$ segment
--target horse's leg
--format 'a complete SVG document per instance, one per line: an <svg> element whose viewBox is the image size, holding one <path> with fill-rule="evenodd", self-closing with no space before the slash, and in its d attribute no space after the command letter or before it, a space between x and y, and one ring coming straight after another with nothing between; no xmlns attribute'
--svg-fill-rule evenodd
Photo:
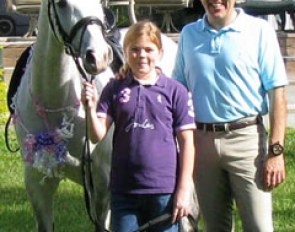
<svg viewBox="0 0 295 232"><path fill-rule="evenodd" d="M54 232L53 203L53 197L56 190L61 179L53 178L47 178L42 182L44 175L35 169L30 167L26 167L24 176L25 180L25 185L28 196L33 208L34 214L36 220L37 226L37 232Z"/></svg>
<svg viewBox="0 0 295 232"><path fill-rule="evenodd" d="M99 187L100 188L96 188L96 197L95 201L96 201L95 205L96 209L96 213L98 221L98 225L96 225L96 232L106 231L103 229L108 229L109 225L106 225L106 221L109 208L109 198L108 183L105 181L109 178L108 177L104 178L103 176L100 176L100 179L96 178L96 181L98 181Z"/></svg>
<svg viewBox="0 0 295 232"><path fill-rule="evenodd" d="M93 184L94 184L95 192L94 191L95 196L91 196L90 203L90 207L94 207L90 210L95 210L97 221L97 226L96 224L95 232L103 232L105 228L108 228L108 225L106 225L106 220L109 208L109 192L108 188L109 180L109 166L102 162L99 163L102 165L97 165L96 161L95 164L92 168L96 172L92 172Z"/></svg>
<svg viewBox="0 0 295 232"><path fill-rule="evenodd" d="M109 229L109 224L108 226L107 218L109 210L109 181L111 150L110 140L111 133L109 133L107 138L96 147L93 153L93 157L94 163L92 169L95 170L92 174L93 176L96 197L95 198L95 204L96 212L98 223L96 230L96 232L106 231L103 229Z"/></svg>
<svg viewBox="0 0 295 232"><path fill-rule="evenodd" d="M97 218L97 225L95 225L95 232L104 232L106 227L108 230L108 225L105 223L107 216L109 208L109 193L108 189L109 179L109 164L104 162L100 159L102 154L97 154L96 156L94 165L92 167L93 172L92 173L93 182L95 189L95 196L90 196L90 207L91 207L90 211L95 210ZM64 172L69 179L75 183L83 185L81 177L81 167L77 167L65 166ZM86 201L85 206L86 208Z"/></svg>

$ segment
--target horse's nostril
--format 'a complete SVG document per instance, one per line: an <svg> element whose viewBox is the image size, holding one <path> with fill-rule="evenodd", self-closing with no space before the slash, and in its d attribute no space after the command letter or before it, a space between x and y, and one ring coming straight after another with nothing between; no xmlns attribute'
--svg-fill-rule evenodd
<svg viewBox="0 0 295 232"><path fill-rule="evenodd" d="M89 64L95 64L96 62L95 56L94 55L94 51L92 50L88 50L86 53L86 62Z"/></svg>

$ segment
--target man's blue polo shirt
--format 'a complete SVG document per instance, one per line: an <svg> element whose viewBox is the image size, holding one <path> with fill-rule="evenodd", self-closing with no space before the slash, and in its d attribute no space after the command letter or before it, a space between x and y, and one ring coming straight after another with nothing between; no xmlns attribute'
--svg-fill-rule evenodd
<svg viewBox="0 0 295 232"><path fill-rule="evenodd" d="M161 74L155 85L142 85L130 75L124 80L111 80L103 90L97 112L99 117L110 117L114 123L115 127L113 139L113 147L111 177L111 192L118 193L152 194L163 193L173 193L176 187L178 167L178 158L177 146L175 138L177 131L195 128L194 119L194 112L192 106L192 101L185 87L178 82L169 78Z"/></svg>
<svg viewBox="0 0 295 232"><path fill-rule="evenodd" d="M267 91L276 87L287 85L288 82L284 65L276 35L274 30L265 20L253 17L245 14L242 9L237 9L238 15L234 22L218 31L212 28L207 22L206 15L201 19L184 27L181 33L175 67L173 72L172 77L185 85L192 93L194 105L196 121L209 123L218 122L227 122L236 120L241 118L260 114L265 115L268 111L268 106Z"/></svg>

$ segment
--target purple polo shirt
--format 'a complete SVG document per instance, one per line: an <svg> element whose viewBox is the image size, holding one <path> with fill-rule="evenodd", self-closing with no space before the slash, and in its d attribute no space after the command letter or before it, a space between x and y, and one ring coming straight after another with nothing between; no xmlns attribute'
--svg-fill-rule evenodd
<svg viewBox="0 0 295 232"><path fill-rule="evenodd" d="M103 90L98 107L98 117L109 117L113 120L115 127L113 138L112 167L111 170L111 192L116 193L150 194L163 193L173 193L175 189L176 185L178 169L178 154L175 136L177 131L195 128L192 103L187 90L180 83L161 74L155 85L141 85L129 75L125 80L111 80Z"/></svg>

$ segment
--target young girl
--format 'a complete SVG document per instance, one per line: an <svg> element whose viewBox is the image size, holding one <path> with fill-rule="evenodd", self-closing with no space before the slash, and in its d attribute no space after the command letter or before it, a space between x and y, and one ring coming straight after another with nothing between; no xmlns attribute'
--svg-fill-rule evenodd
<svg viewBox="0 0 295 232"><path fill-rule="evenodd" d="M94 85L86 82L82 97L82 101L89 112L90 137L93 142L97 142L103 139L113 122L115 127L113 138L113 146L110 189L111 193L111 226L113 232L126 232L135 230L145 223L165 213L172 213L172 221L152 227L148 230L157 232L166 231L178 231L178 219L189 214L189 206L191 183L194 161L193 131L195 127L191 100L186 89L179 83L165 76L156 66L157 62L161 59L163 53L160 29L150 21L141 21L131 26L124 39L123 47L126 63L120 79L114 79L109 82L102 92L99 103L97 91ZM177 148L178 141L179 153Z"/></svg>

